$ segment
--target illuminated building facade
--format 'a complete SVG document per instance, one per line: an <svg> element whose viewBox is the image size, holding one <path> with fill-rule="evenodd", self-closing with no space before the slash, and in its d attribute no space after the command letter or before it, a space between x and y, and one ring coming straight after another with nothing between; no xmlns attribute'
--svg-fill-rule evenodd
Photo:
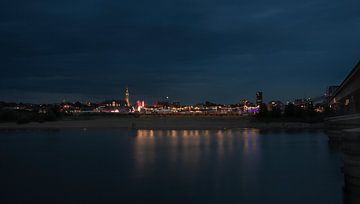
<svg viewBox="0 0 360 204"><path fill-rule="evenodd" d="M136 109L139 113L140 112L145 108L145 101L141 100L138 100L136 103Z"/></svg>

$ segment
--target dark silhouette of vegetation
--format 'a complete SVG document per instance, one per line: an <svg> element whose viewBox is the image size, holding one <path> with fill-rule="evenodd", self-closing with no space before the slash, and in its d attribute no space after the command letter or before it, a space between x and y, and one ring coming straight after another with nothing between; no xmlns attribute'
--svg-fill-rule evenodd
<svg viewBox="0 0 360 204"><path fill-rule="evenodd" d="M292 103L286 104L283 110L279 107L275 106L270 109L272 110L268 110L265 104L262 104L260 108L260 112L254 117L258 120L268 122L302 122L311 123L322 122L324 118L326 115L326 110L322 113L315 112L314 107L310 105L306 107L297 106Z"/></svg>
<svg viewBox="0 0 360 204"><path fill-rule="evenodd" d="M31 110L24 110L10 109L6 109L2 107L0 107L0 122L15 122L19 124L23 124L31 122L39 122L54 121L58 120L62 118L62 114L60 113L56 107L50 107L42 109L41 111L37 108L35 108Z"/></svg>
<svg viewBox="0 0 360 204"><path fill-rule="evenodd" d="M289 104L285 106L284 115L284 117L288 118L293 117L295 117L296 113L295 115L295 109L296 109L294 104L293 103L289 103Z"/></svg>
<svg viewBox="0 0 360 204"><path fill-rule="evenodd" d="M257 116L260 118L267 117L268 116L268 112L266 104L262 103L260 106L259 114Z"/></svg>

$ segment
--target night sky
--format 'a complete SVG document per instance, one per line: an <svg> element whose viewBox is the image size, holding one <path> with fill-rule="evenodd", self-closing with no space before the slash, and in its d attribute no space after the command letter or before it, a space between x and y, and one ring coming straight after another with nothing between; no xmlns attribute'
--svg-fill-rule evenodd
<svg viewBox="0 0 360 204"><path fill-rule="evenodd" d="M123 88L129 86L132 101L142 99L151 103L166 96L182 103L195 103L207 100L222 103L235 103L246 97L254 102L256 90L263 90L265 100L279 99L285 101L297 98L318 96L324 93L327 86L339 84L360 59L360 0L280 0L276 1L206 0L133 0L129 1L113 0L63 0L59 1L39 0L2 0L0 4L0 100L20 102L59 102L64 99L71 101L101 100L123 98Z"/></svg>

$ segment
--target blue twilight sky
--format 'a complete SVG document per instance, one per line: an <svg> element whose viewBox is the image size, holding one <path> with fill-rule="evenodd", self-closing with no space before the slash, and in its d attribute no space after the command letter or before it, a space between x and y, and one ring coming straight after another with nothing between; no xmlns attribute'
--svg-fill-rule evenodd
<svg viewBox="0 0 360 204"><path fill-rule="evenodd" d="M222 0L63 0L54 1L41 0L1 0L0 5L0 100L32 102L57 102L64 99L72 101L100 100L116 98L122 98L124 86L129 86L132 101L140 99L152 102L166 96L183 103L194 103L208 100L221 103L234 103L244 98L254 101L256 90L263 90L265 100L277 99L284 100L321 95L325 90L326 86L340 83L360 59L360 0L354 0L270 0L266 1Z"/></svg>

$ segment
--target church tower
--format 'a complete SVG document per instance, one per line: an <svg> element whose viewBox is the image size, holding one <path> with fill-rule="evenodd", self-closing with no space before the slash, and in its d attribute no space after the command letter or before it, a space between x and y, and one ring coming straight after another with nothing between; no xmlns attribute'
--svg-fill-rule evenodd
<svg viewBox="0 0 360 204"><path fill-rule="evenodd" d="M124 99L125 101L127 106L130 107L129 94L128 86L127 88L126 86Z"/></svg>

